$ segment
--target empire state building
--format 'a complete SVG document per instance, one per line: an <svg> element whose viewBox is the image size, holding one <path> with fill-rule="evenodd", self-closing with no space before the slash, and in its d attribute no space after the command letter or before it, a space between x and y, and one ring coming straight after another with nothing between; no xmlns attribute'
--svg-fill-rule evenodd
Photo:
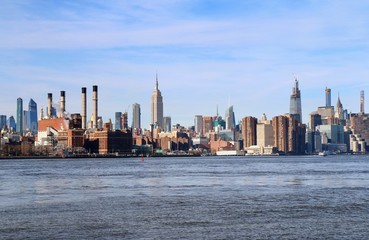
<svg viewBox="0 0 369 240"><path fill-rule="evenodd" d="M151 110L151 122L154 126L158 126L162 128L163 128L163 99L160 91L158 87L158 78L156 74L156 85L152 95Z"/></svg>

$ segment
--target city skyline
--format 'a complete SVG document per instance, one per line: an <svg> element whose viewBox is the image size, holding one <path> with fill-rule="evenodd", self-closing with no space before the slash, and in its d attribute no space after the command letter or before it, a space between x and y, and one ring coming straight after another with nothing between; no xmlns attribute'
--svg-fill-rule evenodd
<svg viewBox="0 0 369 240"><path fill-rule="evenodd" d="M314 2L310 1L278 1L272 2L240 1L156 1L152 3L144 1L126 2L112 2L88 1L55 3L34 1L26 2L4 1L0 14L1 33L0 46L0 78L7 91L2 92L0 106L2 115L16 116L16 98L34 99L40 109L47 106L47 93L52 93L58 99L59 91L64 90L68 93L67 112L72 113L81 112L80 87L87 86L87 98L92 99L91 85L99 85L99 113L105 121L114 118L114 112L125 112L134 102L141 105L141 124L143 128L149 128L152 87L157 71L160 82L160 89L165 99L164 116L171 116L173 124L179 123L185 126L194 125L194 115L216 116L217 104L222 114L227 109L229 97L234 109L236 122L249 115L259 118L266 112L268 118L289 112L290 96L295 74L298 76L303 116L303 122L307 123L309 113L325 103L324 89L331 88L332 103L336 103L339 94L343 107L352 112L360 112L360 90L369 91L366 53L368 49L369 27L366 15L369 5L366 1L347 2L343 1ZM92 115L91 103L88 102L87 119Z"/></svg>

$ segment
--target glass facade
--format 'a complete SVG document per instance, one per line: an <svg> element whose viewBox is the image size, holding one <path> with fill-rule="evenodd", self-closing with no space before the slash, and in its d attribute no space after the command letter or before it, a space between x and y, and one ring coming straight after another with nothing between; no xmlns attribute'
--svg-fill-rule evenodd
<svg viewBox="0 0 369 240"><path fill-rule="evenodd" d="M115 112L115 130L121 130L122 128L121 120L122 114L122 112Z"/></svg>
<svg viewBox="0 0 369 240"><path fill-rule="evenodd" d="M7 123L6 122L7 120L6 115L0 115L0 130L4 128L5 126L6 128Z"/></svg>
<svg viewBox="0 0 369 240"><path fill-rule="evenodd" d="M38 130L38 126L37 111L37 106L36 102L32 99L30 99L28 107L27 118L27 126L26 124L27 129L29 129L33 134L37 134Z"/></svg>
<svg viewBox="0 0 369 240"><path fill-rule="evenodd" d="M17 101L17 113L16 128L16 132L19 133L23 133L23 102L22 98L18 98Z"/></svg>

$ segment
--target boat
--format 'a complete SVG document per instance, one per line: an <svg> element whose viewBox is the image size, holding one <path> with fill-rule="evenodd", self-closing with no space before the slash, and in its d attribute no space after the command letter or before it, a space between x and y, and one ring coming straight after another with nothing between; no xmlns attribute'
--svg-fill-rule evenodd
<svg viewBox="0 0 369 240"><path fill-rule="evenodd" d="M318 155L321 156L327 156L328 155L326 151L321 151L323 152L319 152Z"/></svg>

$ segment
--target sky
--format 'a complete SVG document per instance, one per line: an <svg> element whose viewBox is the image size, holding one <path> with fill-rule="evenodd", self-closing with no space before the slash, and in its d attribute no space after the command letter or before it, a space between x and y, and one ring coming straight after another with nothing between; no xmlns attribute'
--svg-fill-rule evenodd
<svg viewBox="0 0 369 240"><path fill-rule="evenodd" d="M332 104L336 104L339 95L344 108L351 112L359 112L360 90L369 95L369 2L365 0L346 1L336 0L289 1L285 0L139 0L132 1L118 0L44 1L40 0L2 0L0 10L0 115L16 116L16 102L18 97L22 97L25 110L31 97L39 108L47 106L47 93L53 93L53 100L57 103L60 99L60 91L66 91L66 110L70 113L81 113L81 87L87 87L88 115L91 115L92 85L99 85L99 114L106 123L110 117L114 122L114 113L128 111L130 125L132 112L131 104L137 103L141 104L142 128L149 128L151 107L150 103L157 73L164 104L164 115L172 117L172 124L194 125L194 115L206 115L215 116L218 107L220 115L224 116L227 106L233 105L237 122L247 115L259 118L265 112L268 118L289 112L290 97L294 83L294 77L298 78L301 92L303 120L307 124L308 114L325 104L325 87L332 88Z"/></svg>

